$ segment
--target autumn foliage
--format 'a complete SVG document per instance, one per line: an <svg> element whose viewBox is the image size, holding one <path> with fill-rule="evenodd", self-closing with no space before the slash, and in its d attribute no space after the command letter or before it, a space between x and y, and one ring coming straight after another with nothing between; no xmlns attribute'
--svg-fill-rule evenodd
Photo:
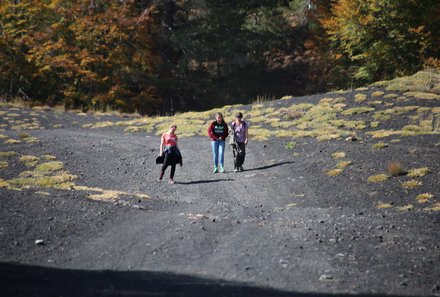
<svg viewBox="0 0 440 297"><path fill-rule="evenodd" d="M0 92L8 101L18 96L33 104L63 105L67 108L97 109L102 110L109 108L145 114L171 113L178 110L201 109L227 104L247 103L258 97L270 99L285 95L302 95L371 82L377 80L415 72L427 64L438 68L440 47L439 38L440 26L438 1L342 0L241 1L189 0L168 1L134 0L117 1L89 0L70 1L66 0L0 1Z"/></svg>

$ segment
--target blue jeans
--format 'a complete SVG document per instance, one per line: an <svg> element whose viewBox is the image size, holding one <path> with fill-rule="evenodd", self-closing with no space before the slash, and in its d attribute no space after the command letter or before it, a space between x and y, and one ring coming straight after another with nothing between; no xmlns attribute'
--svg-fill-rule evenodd
<svg viewBox="0 0 440 297"><path fill-rule="evenodd" d="M214 166L217 167L220 160L220 166L223 167L224 167L224 159L225 141L223 140L214 140L216 141L211 141L213 156Z"/></svg>

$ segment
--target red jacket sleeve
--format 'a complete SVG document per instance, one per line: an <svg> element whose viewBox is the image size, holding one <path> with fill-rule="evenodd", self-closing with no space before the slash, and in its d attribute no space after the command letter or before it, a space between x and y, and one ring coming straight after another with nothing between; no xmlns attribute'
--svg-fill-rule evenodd
<svg viewBox="0 0 440 297"><path fill-rule="evenodd" d="M214 133L213 128L214 126L212 122L208 127L208 135L212 140L216 140L217 138Z"/></svg>

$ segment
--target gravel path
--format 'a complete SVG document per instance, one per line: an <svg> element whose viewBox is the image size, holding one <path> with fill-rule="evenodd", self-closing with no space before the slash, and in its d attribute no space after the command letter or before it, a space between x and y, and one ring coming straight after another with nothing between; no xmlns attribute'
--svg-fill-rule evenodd
<svg viewBox="0 0 440 297"><path fill-rule="evenodd" d="M397 191L394 185L370 186L365 179L365 172L370 172L383 162L365 143L350 143L343 140L328 142L304 140L294 150L286 149L284 140L274 139L264 142L249 142L244 172L232 173L232 152L226 152L227 172L223 174L211 174L211 153L208 139L200 137L181 139L180 143L185 165L177 168L175 185L156 181L160 168L153 163L159 147L158 137L141 134L127 134L116 128L93 130L67 126L60 129L46 129L29 132L40 141L35 144L1 144L1 151L15 150L21 154L52 155L64 163L64 168L77 176L76 185L130 193L149 194L150 200L127 195L115 202L95 201L87 198L87 191L46 189L44 195L34 188L18 190L0 189L0 290L8 296L129 296L328 296L351 294L374 296L431 296L440 294L440 274L439 213L420 210L402 212L395 209L376 209L379 200L403 202L412 198ZM433 173L424 180L425 186L438 186L438 147L425 145L436 141L434 135L402 140L393 153L402 153L410 147L416 148L421 154L412 161L415 165L428 163ZM331 153L345 150L354 164L346 173L334 179L322 172L332 166ZM17 175L22 169L12 163L2 177ZM35 244L37 239L43 240L43 244Z"/></svg>

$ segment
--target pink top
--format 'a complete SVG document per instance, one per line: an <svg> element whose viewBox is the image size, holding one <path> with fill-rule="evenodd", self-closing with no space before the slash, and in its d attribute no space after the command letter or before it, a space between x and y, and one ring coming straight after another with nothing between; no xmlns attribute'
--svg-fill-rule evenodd
<svg viewBox="0 0 440 297"><path fill-rule="evenodd" d="M176 146L178 140L177 135L169 133L164 133L162 136L164 146Z"/></svg>

